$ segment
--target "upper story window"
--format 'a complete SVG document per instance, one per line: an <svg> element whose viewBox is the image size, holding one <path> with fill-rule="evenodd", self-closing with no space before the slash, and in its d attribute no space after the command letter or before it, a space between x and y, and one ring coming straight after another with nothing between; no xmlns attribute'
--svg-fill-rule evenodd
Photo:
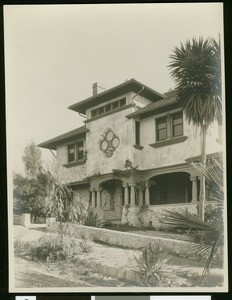
<svg viewBox="0 0 232 300"><path fill-rule="evenodd" d="M140 122L139 121L135 121L135 143L136 145L140 145Z"/></svg>
<svg viewBox="0 0 232 300"><path fill-rule="evenodd" d="M120 99L111 103L107 104L95 109L91 110L91 118L93 118L100 115L105 114L113 110L117 109L126 105L126 98L121 98L123 99Z"/></svg>
<svg viewBox="0 0 232 300"><path fill-rule="evenodd" d="M68 163L72 163L77 162L83 160L84 156L84 142L85 141L81 140L75 143L69 144L67 147L67 159Z"/></svg>
<svg viewBox="0 0 232 300"><path fill-rule="evenodd" d="M179 113L172 114L159 118L156 119L156 138L157 142L162 141L168 140L173 138L183 136L183 113L181 112L177 112Z"/></svg>

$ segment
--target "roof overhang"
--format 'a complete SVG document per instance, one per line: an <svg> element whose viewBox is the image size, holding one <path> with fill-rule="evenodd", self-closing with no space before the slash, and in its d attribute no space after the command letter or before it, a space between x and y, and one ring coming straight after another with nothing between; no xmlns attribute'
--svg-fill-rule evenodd
<svg viewBox="0 0 232 300"><path fill-rule="evenodd" d="M168 108L168 110L176 108L181 107L180 102L175 99L164 99L160 100L155 103L150 104L126 116L128 119L133 118L145 118L151 116L155 113L160 113L165 112Z"/></svg>
<svg viewBox="0 0 232 300"><path fill-rule="evenodd" d="M78 128L63 134L51 139L39 144L38 143L38 147L44 148L52 150L56 150L57 145L72 141L76 138L80 138L85 136L86 132L90 131L84 127L86 126L83 126Z"/></svg>
<svg viewBox="0 0 232 300"><path fill-rule="evenodd" d="M150 88L134 79L129 79L131 80L125 81L125 82L105 91L74 104L68 107L68 109L84 114L86 113L86 109L90 108L91 107L102 103L113 98L123 95L128 92L134 92L148 99L153 102L157 101L161 99L165 98L165 96Z"/></svg>

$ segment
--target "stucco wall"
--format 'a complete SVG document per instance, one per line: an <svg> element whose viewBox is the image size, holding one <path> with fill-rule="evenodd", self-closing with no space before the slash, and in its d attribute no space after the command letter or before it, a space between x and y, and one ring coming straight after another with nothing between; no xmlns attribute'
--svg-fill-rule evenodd
<svg viewBox="0 0 232 300"><path fill-rule="evenodd" d="M57 169L58 175L60 179L63 183L67 183L72 182L79 181L83 180L86 176L86 166L85 164L76 166L68 167L64 167L63 165L67 164L67 146L66 144L62 144L57 147Z"/></svg>
<svg viewBox="0 0 232 300"><path fill-rule="evenodd" d="M157 168L172 165L184 163L187 158L199 155L200 153L200 143L199 130L192 125L187 122L184 117L184 136L189 137L183 142L155 148L148 145L155 143L156 139L155 120L155 116L151 116L151 117L143 119L141 122L141 144L144 148L140 152L138 161L139 163L140 169L144 169Z"/></svg>
<svg viewBox="0 0 232 300"><path fill-rule="evenodd" d="M112 172L112 169L123 169L125 160L128 159L132 161L134 160L133 155L134 133L133 132L133 120L124 117L131 112L133 108L129 108L87 123L85 124L89 130L87 134L86 141L86 146L88 150L87 170L88 176L93 175L99 172L103 174ZM120 139L120 143L111 157L107 157L105 153L100 149L100 144L102 140L107 129L111 129Z"/></svg>
<svg viewBox="0 0 232 300"><path fill-rule="evenodd" d="M74 206L78 206L79 203L77 202L81 201L86 202L84 203L89 204L90 197L90 193L88 188L86 187L76 187L74 190L74 197L73 202Z"/></svg>
<svg viewBox="0 0 232 300"><path fill-rule="evenodd" d="M224 150L223 149L223 144L219 142L219 127L217 122L215 122L209 127L208 132L208 133L206 141L206 152L209 153L213 153ZM223 143L224 138L222 135L222 141ZM222 130L223 132L223 129Z"/></svg>

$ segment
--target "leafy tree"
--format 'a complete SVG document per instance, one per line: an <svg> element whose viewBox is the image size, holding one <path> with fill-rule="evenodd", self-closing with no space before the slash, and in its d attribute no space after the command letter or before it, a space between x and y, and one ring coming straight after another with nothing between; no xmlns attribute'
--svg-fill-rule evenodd
<svg viewBox="0 0 232 300"><path fill-rule="evenodd" d="M41 172L35 177L23 176L20 174L14 174L14 198L20 200L22 207L24 213L31 213L31 219L32 223L37 222L37 219L41 217L44 218L47 212L47 208L45 204L45 200L47 195L47 188L49 184L50 178L48 174Z"/></svg>
<svg viewBox="0 0 232 300"><path fill-rule="evenodd" d="M24 153L22 159L24 163L24 165L25 171L27 176L31 177L35 177L40 173L43 171L43 165L41 156L42 156L40 149L36 146L35 142L32 142L32 143L26 146L24 150Z"/></svg>
<svg viewBox="0 0 232 300"><path fill-rule="evenodd" d="M204 169L206 162L206 138L209 126L215 121L222 123L222 111L221 88L221 72L220 49L220 40L218 44L215 39L207 39L199 38L199 40L193 38L191 41L189 40L178 48L176 47L170 57L172 61L169 66L171 70L171 75L176 84L177 99L182 104L187 120L195 125L200 127L201 133L201 161ZM200 204L199 214L202 220L204 220L205 185L205 178L203 174L201 183Z"/></svg>
<svg viewBox="0 0 232 300"><path fill-rule="evenodd" d="M36 144L33 142L25 147L24 152L22 159L24 163L24 165L26 176L21 175L16 173L13 175L14 191L14 198L19 202L23 212L31 214L31 219L32 223L39 221L38 218L42 217L43 219L46 215L46 210L47 210L45 201L49 190L49 186L52 180L50 175L43 167L40 149L37 148Z"/></svg>

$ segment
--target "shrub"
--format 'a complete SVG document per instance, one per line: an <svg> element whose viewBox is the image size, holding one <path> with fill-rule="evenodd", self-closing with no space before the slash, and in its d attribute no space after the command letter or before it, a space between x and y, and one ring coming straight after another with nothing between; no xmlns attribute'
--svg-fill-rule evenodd
<svg viewBox="0 0 232 300"><path fill-rule="evenodd" d="M79 241L75 239L71 239L67 236L62 236L62 239L60 235L47 235L47 234L42 237L35 243L31 243L18 240L15 241L14 245L15 249L15 253L16 253L20 256L31 258L33 260L52 261L56 261L70 259L74 258L80 251Z"/></svg>
<svg viewBox="0 0 232 300"><path fill-rule="evenodd" d="M91 208L93 207L88 207L86 213L86 215L84 221L84 225L87 226L98 227L102 227L104 225L102 211L97 209Z"/></svg>

